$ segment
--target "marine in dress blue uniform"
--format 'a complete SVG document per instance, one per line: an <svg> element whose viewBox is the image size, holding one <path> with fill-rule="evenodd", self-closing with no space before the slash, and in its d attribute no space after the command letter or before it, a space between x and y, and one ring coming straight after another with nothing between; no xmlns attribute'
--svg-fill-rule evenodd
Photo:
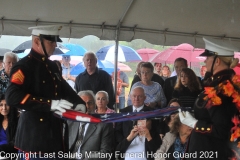
<svg viewBox="0 0 240 160"><path fill-rule="evenodd" d="M54 111L58 110L63 112L72 106L77 106L86 107L79 104L85 104L85 103L66 82L62 77L61 72L55 62L51 61L48 57L52 54L56 46L56 42L62 42L59 36L59 31L62 26L39 26L35 27L31 27L32 31L33 44L29 55L25 57L15 64L11 71L10 78L10 84L6 92L6 97L7 103L12 107L16 107L25 111L21 112L15 140L15 147L24 152L34 152L38 154L41 150L41 153L66 152L68 148L64 145L63 132L63 120L54 116Z"/></svg>
<svg viewBox="0 0 240 160"><path fill-rule="evenodd" d="M179 114L182 123L187 125L193 128L191 135L189 140L188 153L195 153L197 157L190 157L185 159L212 159L225 160L230 159L233 155L229 145L231 132L231 128L233 127L232 118L239 113L233 101L232 97L228 97L221 92L216 94L221 98L221 105L216 105L212 104L209 106L208 101L204 99L207 93L202 92L197 99L194 106L194 111L195 119L189 113L184 115L181 111ZM204 39L205 43L205 52L199 56L206 56L207 58L205 61L208 73L209 73L204 86L207 87L215 87L226 80L230 80L235 73L231 68L238 64L238 59L233 58L234 54L234 51L239 50L235 47L234 47L229 43L212 39Z"/></svg>

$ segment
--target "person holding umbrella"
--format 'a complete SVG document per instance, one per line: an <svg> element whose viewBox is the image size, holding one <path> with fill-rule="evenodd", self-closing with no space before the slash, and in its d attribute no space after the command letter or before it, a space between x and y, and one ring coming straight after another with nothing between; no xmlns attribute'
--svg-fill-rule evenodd
<svg viewBox="0 0 240 160"><path fill-rule="evenodd" d="M74 66L73 64L70 64L71 58L69 55L62 55L62 66L61 64L62 68L62 72L63 78L67 80L70 79L70 73L72 69Z"/></svg>
<svg viewBox="0 0 240 160"><path fill-rule="evenodd" d="M234 76L235 72L230 68L234 68L237 65L239 60L237 58L233 58L234 56L234 51L238 51L238 48L233 47L232 44L218 40L214 39L209 39L203 38L205 45L205 52L199 56L206 56L205 62L207 70L211 74L206 81L205 86L205 90L198 97L195 103L194 108L194 112L195 118L188 112L182 112L180 109L179 115L182 123L189 126L193 128L192 133L189 140L188 153L194 153L198 155L194 158L192 157L188 159L194 159L194 160L203 158L206 159L216 159L220 160L235 159L231 156L233 156L232 151L230 148L229 143L231 132L235 130L234 128L238 128L238 124L234 127L234 122L239 121L238 116L239 105L239 100L234 98L239 97L239 76ZM239 136L235 136L230 139L237 139ZM232 123L233 116L237 116L233 122ZM208 153L212 155L207 156Z"/></svg>
<svg viewBox="0 0 240 160"><path fill-rule="evenodd" d="M68 152L67 139L63 134L63 120L54 116L54 112L57 111L62 113L66 111L66 109L74 108L78 110L86 110L85 103L67 83L61 76L61 72L55 62L48 59L53 53L56 46L56 42L62 42L59 36L59 32L63 26L55 25L50 26L41 26L29 27L32 31L32 48L28 56L23 58L13 66L10 75L10 83L6 92L6 100L8 105L12 107L16 107L23 110L20 117L15 139L15 148L18 148L20 153L27 152L36 153L36 157L28 157L29 159L42 157L44 153L48 153L55 154L57 160L59 151L63 153ZM26 157L20 157L23 159Z"/></svg>
<svg viewBox="0 0 240 160"><path fill-rule="evenodd" d="M73 64L70 64L71 59L70 55L62 55L62 66L61 64L62 70L62 75L63 77L72 88L74 89L75 81L75 77L70 75L70 73L74 66Z"/></svg>

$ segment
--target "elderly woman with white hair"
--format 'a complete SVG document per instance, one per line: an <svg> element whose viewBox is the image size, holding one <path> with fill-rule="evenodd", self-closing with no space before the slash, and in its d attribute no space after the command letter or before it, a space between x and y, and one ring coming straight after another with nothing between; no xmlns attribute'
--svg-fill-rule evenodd
<svg viewBox="0 0 240 160"><path fill-rule="evenodd" d="M4 55L3 61L3 65L4 67L0 72L0 94L5 94L5 92L7 88L9 81L10 72L12 67L18 60L18 58L16 54L12 52L6 52Z"/></svg>
<svg viewBox="0 0 240 160"><path fill-rule="evenodd" d="M107 107L107 105L109 101L109 97L107 92L105 91L99 91L96 93L96 97L95 95L97 109L94 111L99 114L110 113L115 113L115 111Z"/></svg>

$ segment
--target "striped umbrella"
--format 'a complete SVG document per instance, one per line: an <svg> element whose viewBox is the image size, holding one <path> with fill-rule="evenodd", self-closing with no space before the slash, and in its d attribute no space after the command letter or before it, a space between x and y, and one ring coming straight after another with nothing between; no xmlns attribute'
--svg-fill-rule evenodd
<svg viewBox="0 0 240 160"><path fill-rule="evenodd" d="M137 61L141 61L142 59L136 51L130 47L121 45L119 45L118 50L118 61L121 62L128 62ZM102 48L96 52L96 55L99 60L103 60L114 61L115 49L115 45L111 45Z"/></svg>

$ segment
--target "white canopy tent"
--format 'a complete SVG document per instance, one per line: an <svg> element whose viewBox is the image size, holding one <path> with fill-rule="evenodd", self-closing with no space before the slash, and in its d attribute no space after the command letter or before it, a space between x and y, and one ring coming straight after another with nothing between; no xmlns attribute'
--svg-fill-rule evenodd
<svg viewBox="0 0 240 160"><path fill-rule="evenodd" d="M204 47L202 39L203 36L207 37L220 38L233 41L233 43L240 44L240 10L240 0L208 0L204 1L198 0L113 0L17 0L0 0L0 33L3 35L10 35L29 36L30 34L28 27L37 25L56 24L62 24L65 26L61 31L61 37L70 38L81 38L87 35L94 35L104 40L113 40L130 41L134 39L143 39L154 44L171 46L172 45L178 45L181 43L187 43L191 44L195 47Z"/></svg>
<svg viewBox="0 0 240 160"><path fill-rule="evenodd" d="M115 40L118 47L118 40L125 41L130 41L134 39L143 39L153 44L163 45L167 46L178 45L182 43L188 43L192 45L196 48L204 48L202 37L209 37L222 39L228 41L240 46L240 10L240 0L148 0L16 0L0 0L0 35L31 36L28 27L37 25L60 24L64 25L63 29L59 32L61 37L70 38L81 38L87 35L94 35L103 40ZM115 77L117 69L117 56L115 56ZM115 55L119 54L116 46ZM115 82L116 85L116 77Z"/></svg>

